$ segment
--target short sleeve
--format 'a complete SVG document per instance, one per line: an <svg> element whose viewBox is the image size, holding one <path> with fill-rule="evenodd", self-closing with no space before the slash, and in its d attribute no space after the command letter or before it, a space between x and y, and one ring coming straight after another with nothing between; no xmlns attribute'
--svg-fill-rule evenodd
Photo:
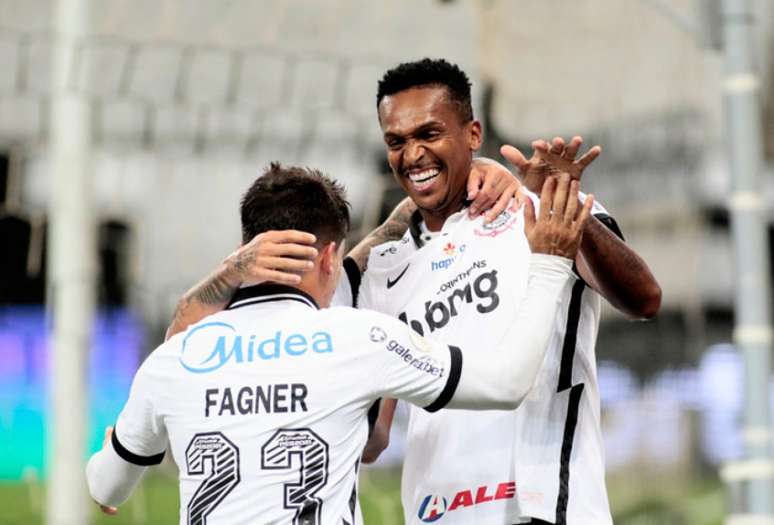
<svg viewBox="0 0 774 525"><path fill-rule="evenodd" d="M592 209L591 214L596 218L618 237L622 240L625 240L622 232L616 220L612 217L604 206L599 201L595 199ZM579 192L579 199L581 202L585 202L586 194L582 192Z"/></svg>
<svg viewBox="0 0 774 525"><path fill-rule="evenodd" d="M343 262L343 271L340 277L331 302L331 306L338 306L355 307L358 297L361 281L361 274L356 262L350 257L346 257Z"/></svg>
<svg viewBox="0 0 774 525"><path fill-rule="evenodd" d="M153 363L152 355L142 365L135 376L128 400L118 418L112 437L112 444L117 454L127 462L142 466L148 466L160 463L163 459L168 438L163 421L158 415L154 402L158 398L155 394L156 387L150 373Z"/></svg>
<svg viewBox="0 0 774 525"><path fill-rule="evenodd" d="M388 316L374 312L369 312L367 325L362 325L367 332L368 345L379 371L377 395L401 399L434 412L444 407L454 395L460 378L462 366L462 353L459 348L426 338L412 330L404 324Z"/></svg>

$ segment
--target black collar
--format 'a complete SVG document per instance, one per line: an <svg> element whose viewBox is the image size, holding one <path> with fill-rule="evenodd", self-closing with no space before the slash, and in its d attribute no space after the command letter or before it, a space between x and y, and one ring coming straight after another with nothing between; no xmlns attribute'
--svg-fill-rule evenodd
<svg viewBox="0 0 774 525"><path fill-rule="evenodd" d="M409 232L414 243L417 248L421 248L425 245L425 241L422 238L421 224L424 220L419 210L417 209L412 214L409 221ZM467 199L463 201L463 209L470 207L471 201L467 200Z"/></svg>
<svg viewBox="0 0 774 525"><path fill-rule="evenodd" d="M229 310L249 305L279 301L294 301L302 303L319 310L319 307L315 300L308 294L299 289L284 285L273 283L267 283L241 288L236 292L227 307Z"/></svg>

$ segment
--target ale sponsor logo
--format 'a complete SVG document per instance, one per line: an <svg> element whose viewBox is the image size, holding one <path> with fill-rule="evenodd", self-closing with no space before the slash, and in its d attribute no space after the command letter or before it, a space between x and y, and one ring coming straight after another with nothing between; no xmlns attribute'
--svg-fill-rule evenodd
<svg viewBox="0 0 774 525"><path fill-rule="evenodd" d="M451 503L447 504L447 498L442 495L432 494L425 496L421 501L417 513L418 518L425 523L437 522L445 515L455 511L488 503L494 501L512 499L516 497L516 484L513 480L492 486L485 485L474 488L460 490L451 499Z"/></svg>

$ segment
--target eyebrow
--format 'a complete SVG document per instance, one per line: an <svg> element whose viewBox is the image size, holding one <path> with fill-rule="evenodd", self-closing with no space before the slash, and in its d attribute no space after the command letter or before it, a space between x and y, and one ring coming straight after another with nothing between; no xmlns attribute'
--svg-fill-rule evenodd
<svg viewBox="0 0 774 525"><path fill-rule="evenodd" d="M418 127L405 135L417 135L432 128L442 128L444 127L442 122L437 120L432 120L422 124ZM383 134L385 139L390 138L394 138L403 137L404 135L402 134L391 131L387 131Z"/></svg>

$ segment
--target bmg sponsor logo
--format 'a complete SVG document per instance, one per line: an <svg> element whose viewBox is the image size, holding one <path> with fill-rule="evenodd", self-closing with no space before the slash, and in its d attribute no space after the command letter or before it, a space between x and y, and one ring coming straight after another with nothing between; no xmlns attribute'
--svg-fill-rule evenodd
<svg viewBox="0 0 774 525"><path fill-rule="evenodd" d="M179 361L184 368L190 372L199 374L212 372L231 362L238 364L280 359L284 356L297 357L310 353L324 354L333 352L333 342L330 334L322 331L311 334L292 333L287 335L280 331L275 332L273 336L250 334L240 334L232 325L222 322L209 322L195 327L189 331L183 340Z"/></svg>
<svg viewBox="0 0 774 525"><path fill-rule="evenodd" d="M431 271L443 270L451 266L455 261L457 255L464 253L467 246L463 244L458 246L450 242L449 242L444 245L442 249L444 256L443 258L435 261L431 261Z"/></svg>
<svg viewBox="0 0 774 525"><path fill-rule="evenodd" d="M446 287L447 296L438 301L426 301L424 305L425 309L424 322L409 319L406 312L401 312L397 317L421 335L425 335L427 329L431 332L444 327L455 317L459 314L459 309L465 305L475 303L476 312L484 314L494 311L499 305L499 296L496 292L498 285L497 270L490 270L479 275L474 279L449 291Z"/></svg>
<svg viewBox="0 0 774 525"><path fill-rule="evenodd" d="M514 481L500 483L495 486L481 486L474 489L464 489L457 492L447 506L446 496L433 494L428 495L421 500L417 513L418 518L425 523L435 523L448 513L498 500L514 499L516 495L516 485Z"/></svg>

